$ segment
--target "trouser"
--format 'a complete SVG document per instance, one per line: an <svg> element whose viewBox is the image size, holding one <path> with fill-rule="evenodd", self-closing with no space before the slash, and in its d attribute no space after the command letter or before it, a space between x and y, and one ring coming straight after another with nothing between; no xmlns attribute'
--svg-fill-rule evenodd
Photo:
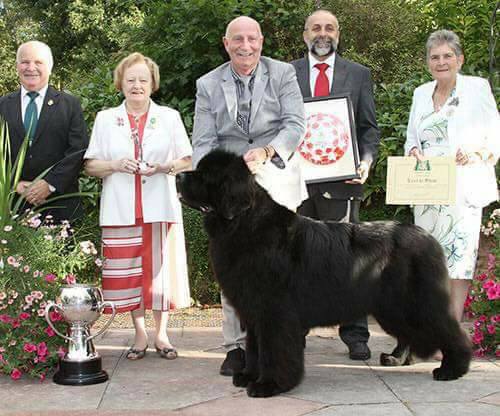
<svg viewBox="0 0 500 416"><path fill-rule="evenodd" d="M318 220L331 220L345 222L359 222L359 211L360 201L355 199L344 200L331 198L328 194L317 193L302 203L298 210L298 214ZM339 336L346 345L351 345L358 342L368 342L369 336L367 318L363 317L355 321L341 324L339 328Z"/></svg>
<svg viewBox="0 0 500 416"><path fill-rule="evenodd" d="M240 321L234 308L221 291L221 298L223 317L223 322L222 326L223 334L223 347L228 351L238 348L245 349L245 342L246 332L242 329Z"/></svg>

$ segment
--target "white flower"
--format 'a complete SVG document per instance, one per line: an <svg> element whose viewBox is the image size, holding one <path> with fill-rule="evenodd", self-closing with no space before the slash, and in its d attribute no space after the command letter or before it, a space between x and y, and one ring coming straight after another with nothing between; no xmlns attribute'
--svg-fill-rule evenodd
<svg viewBox="0 0 500 416"><path fill-rule="evenodd" d="M7 225L4 227L4 231L8 232L12 230L13 229L12 225Z"/></svg>

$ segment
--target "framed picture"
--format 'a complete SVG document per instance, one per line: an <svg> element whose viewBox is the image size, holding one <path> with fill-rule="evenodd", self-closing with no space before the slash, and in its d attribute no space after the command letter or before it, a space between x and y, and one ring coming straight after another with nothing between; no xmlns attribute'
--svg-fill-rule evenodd
<svg viewBox="0 0 500 416"><path fill-rule="evenodd" d="M322 97L310 98L304 98L306 124L305 136L298 146L298 153L303 176L307 183L315 183L346 180L358 178L357 169L359 165L359 154L351 100L348 95Z"/></svg>

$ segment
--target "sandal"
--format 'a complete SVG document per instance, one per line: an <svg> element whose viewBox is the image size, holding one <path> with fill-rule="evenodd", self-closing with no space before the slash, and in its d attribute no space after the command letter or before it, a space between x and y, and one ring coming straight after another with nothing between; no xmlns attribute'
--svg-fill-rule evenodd
<svg viewBox="0 0 500 416"><path fill-rule="evenodd" d="M176 349L172 347L168 347L160 348L155 345L156 350L159 355L163 358L170 360L176 359L178 356Z"/></svg>
<svg viewBox="0 0 500 416"><path fill-rule="evenodd" d="M130 360L137 360L141 359L145 357L148 346L141 350L134 348L134 346L131 346L127 352L126 354L126 358Z"/></svg>

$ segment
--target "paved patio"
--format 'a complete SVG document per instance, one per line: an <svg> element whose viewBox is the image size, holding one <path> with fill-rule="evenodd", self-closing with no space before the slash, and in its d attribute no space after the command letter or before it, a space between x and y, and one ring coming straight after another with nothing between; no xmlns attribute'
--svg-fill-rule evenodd
<svg viewBox="0 0 500 416"><path fill-rule="evenodd" d="M409 367L387 368L379 366L378 357L381 351L389 351L395 343L374 323L370 323L372 358L365 362L355 362L348 359L345 347L332 329L318 329L308 336L306 352L306 374L302 384L287 394L267 399L248 398L244 390L233 386L230 378L217 375L225 354L219 346L221 339L221 328L205 328L187 327L170 329L171 340L178 349L179 359L171 361L161 359L151 347L143 360L133 362L125 359L125 352L133 337L133 330L117 328L109 330L95 343L103 358L103 364L110 376L110 381L98 385L78 387L56 385L49 380L44 383L28 380L12 381L7 377L0 377L0 415L87 415L95 415L248 416L309 416L378 415L389 416L404 415L441 416L447 414L455 416L464 415L485 416L500 415L500 362L493 360L475 360L469 373L461 379L450 382L437 382L432 380L431 371L438 363L434 361L421 362Z"/></svg>

